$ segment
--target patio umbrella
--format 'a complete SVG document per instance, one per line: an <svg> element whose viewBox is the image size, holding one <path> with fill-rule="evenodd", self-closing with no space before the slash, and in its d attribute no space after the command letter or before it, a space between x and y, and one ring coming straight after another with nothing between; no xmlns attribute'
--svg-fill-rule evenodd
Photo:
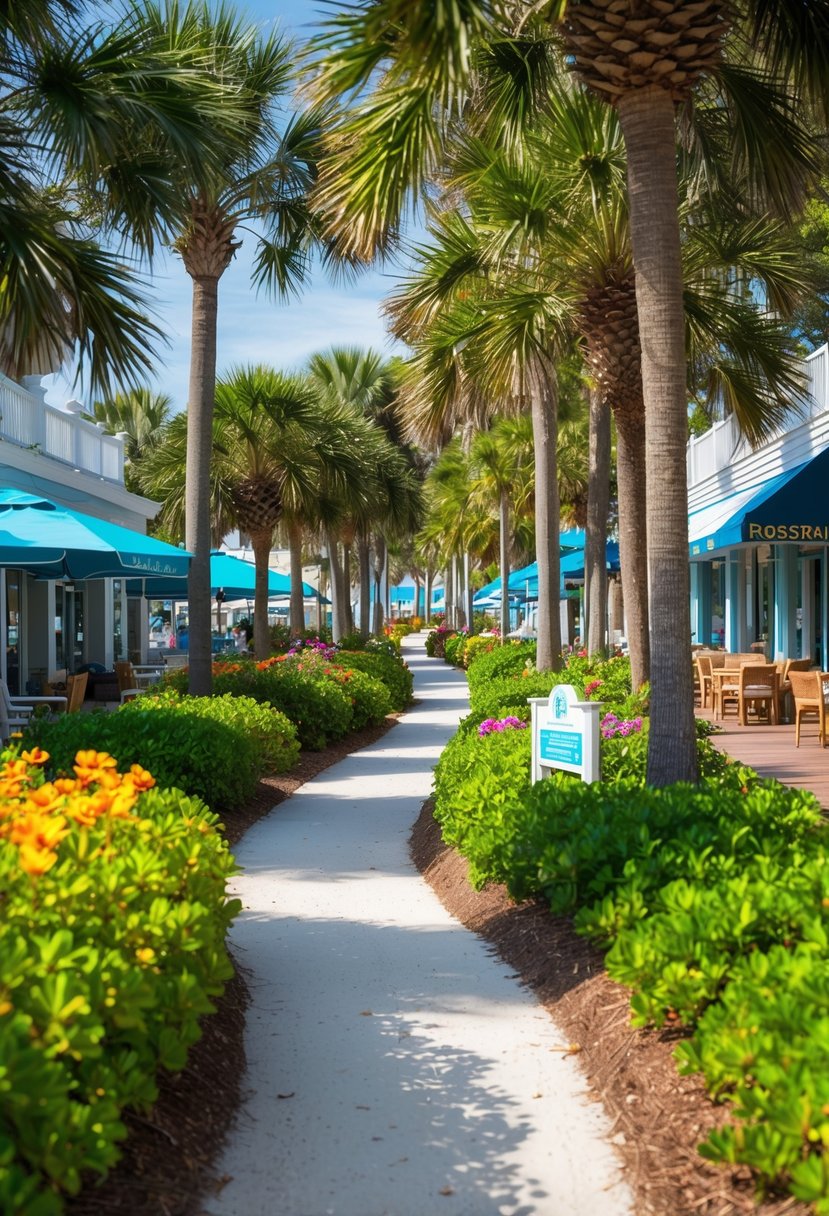
<svg viewBox="0 0 829 1216"><path fill-rule="evenodd" d="M210 558L211 582L211 598L221 589L226 600L253 598L255 588L255 565L220 550L214 550ZM188 600L187 578L151 577L145 579L128 580L127 593L132 596L145 595L150 599ZM290 594L290 578L283 574L269 569L268 578L268 598L287 598ZM315 598L318 593L311 585L303 582L303 595Z"/></svg>
<svg viewBox="0 0 829 1216"><path fill-rule="evenodd" d="M129 575L186 577L190 560L188 552L151 537L95 517L60 506L49 500L14 489L0 489L0 567L20 568L38 577L49 579L66 578L75 580L123 577Z"/></svg>

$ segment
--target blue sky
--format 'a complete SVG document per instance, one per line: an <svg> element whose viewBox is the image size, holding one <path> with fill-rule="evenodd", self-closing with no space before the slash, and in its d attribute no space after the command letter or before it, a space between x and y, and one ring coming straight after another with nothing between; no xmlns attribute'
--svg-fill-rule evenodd
<svg viewBox="0 0 829 1216"><path fill-rule="evenodd" d="M249 284L254 241L251 235L240 233L243 244L219 284L218 374L237 363L264 362L286 370L299 367L312 352L336 345L368 345L387 353L400 349L387 334L379 310L379 302L395 283L395 267L365 273L349 284L333 284L324 272L317 268L301 299L282 303L271 300L263 293L257 296ZM179 259L171 253L159 258L152 268L152 302L155 318L169 340L169 346L159 348L159 370L154 387L172 397L176 410L186 405L189 364L191 283ZM308 37L323 7L312 0L254 0L238 7L265 25L271 23L299 38ZM60 402L71 396L83 396L81 389L63 377L56 377L48 398Z"/></svg>

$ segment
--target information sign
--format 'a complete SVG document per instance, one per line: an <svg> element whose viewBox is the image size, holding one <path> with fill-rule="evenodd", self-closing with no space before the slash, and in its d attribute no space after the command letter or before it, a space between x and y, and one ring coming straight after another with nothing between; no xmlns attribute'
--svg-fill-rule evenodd
<svg viewBox="0 0 829 1216"><path fill-rule="evenodd" d="M591 783L600 779L600 739L599 720L602 703L594 701L579 701L575 689L570 685L557 685L547 698L529 698L532 711L532 783L542 779L552 768L576 773L586 782Z"/></svg>

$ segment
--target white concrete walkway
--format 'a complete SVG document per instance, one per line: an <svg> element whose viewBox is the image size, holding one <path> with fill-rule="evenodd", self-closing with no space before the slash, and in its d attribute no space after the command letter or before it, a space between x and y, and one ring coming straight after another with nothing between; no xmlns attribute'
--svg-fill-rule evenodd
<svg viewBox="0 0 829 1216"><path fill-rule="evenodd" d="M561 1052L564 1041L549 1017L515 981L486 945L449 916L410 862L406 839L431 786L431 769L466 707L466 680L439 661L426 659L421 638L411 638L405 655L415 674L415 693L420 702L383 740L320 774L246 834L236 854L245 872L236 885L245 906L232 934L235 950L252 977L247 1039L249 1096L217 1173L231 1178L205 1210L215 1216L629 1216L633 1205L608 1142L609 1128L602 1109L588 1098L575 1061Z"/></svg>

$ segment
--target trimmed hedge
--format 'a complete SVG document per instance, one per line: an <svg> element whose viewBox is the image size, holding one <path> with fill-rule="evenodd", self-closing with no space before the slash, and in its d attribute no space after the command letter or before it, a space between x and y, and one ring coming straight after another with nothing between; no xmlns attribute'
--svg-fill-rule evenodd
<svg viewBox="0 0 829 1216"><path fill-rule="evenodd" d="M267 771L287 771L295 761L298 749L295 729L284 715L244 697L189 698L167 693L159 697L141 696L113 713L66 714L54 720L34 720L25 728L25 746L41 746L51 753L50 771L69 769L76 751L89 747L110 753L122 766L139 763L151 770L162 787L179 789L202 800L216 812L236 807L252 796L260 777Z"/></svg>
<svg viewBox="0 0 829 1216"><path fill-rule="evenodd" d="M199 801L176 792L149 789L153 777L138 766L120 778L110 757L89 750L79 754L72 774L56 784L42 781L46 753L27 752L22 760L7 751L0 772L0 886L4 896L0 925L0 1211L18 1216L60 1216L65 1194L76 1194L88 1172L105 1173L119 1157L119 1143L126 1133L120 1114L127 1107L146 1109L155 1101L157 1069L181 1070L199 1033L199 1019L209 1012L232 971L223 940L239 905L224 894L235 864L217 829L217 819Z"/></svg>

